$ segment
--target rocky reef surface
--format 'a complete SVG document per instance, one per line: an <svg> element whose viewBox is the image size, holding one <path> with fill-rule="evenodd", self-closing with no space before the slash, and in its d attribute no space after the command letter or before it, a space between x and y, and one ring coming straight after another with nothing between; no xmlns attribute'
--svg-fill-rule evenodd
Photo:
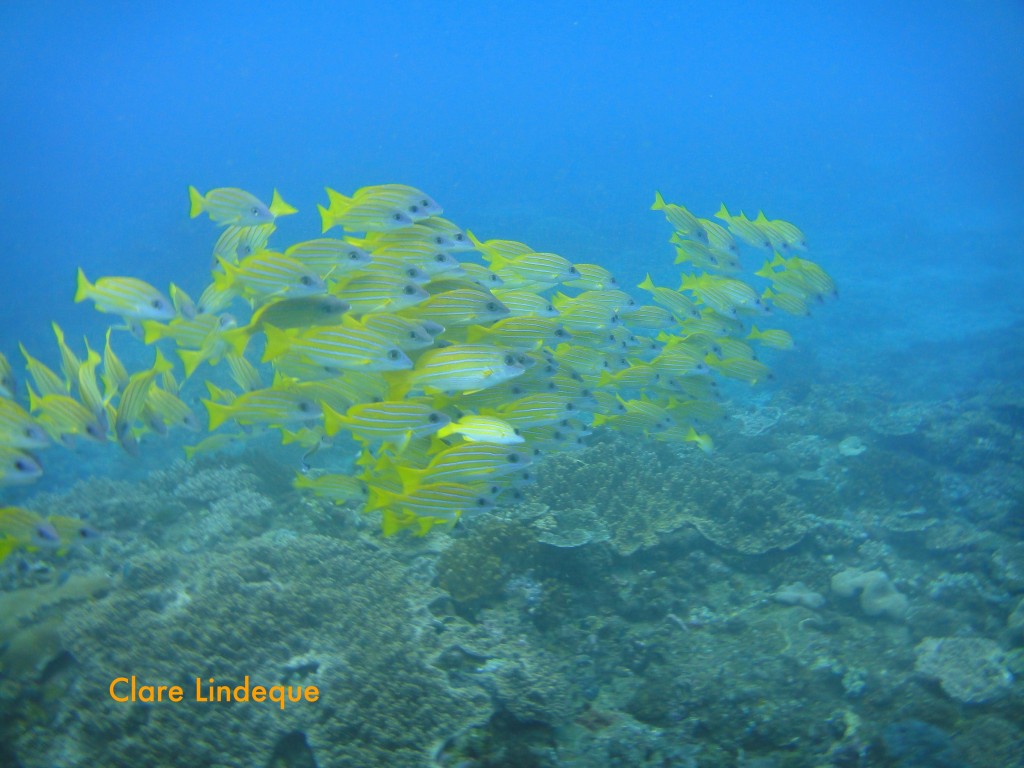
<svg viewBox="0 0 1024 768"><path fill-rule="evenodd" d="M25 768L94 766L596 766L1021 766L1024 676L1024 397L1011 387L964 399L887 404L864 387L814 386L758 400L716 430L721 450L713 456L637 439L599 434L587 450L542 462L537 485L520 505L464 520L450 534L384 539L373 520L292 491L293 467L254 451L173 464L137 483L95 478L30 502L52 514L76 514L108 533L98 547L59 556L34 555L3 571L0 596L0 763ZM150 682L188 684L198 676L236 686L246 676L268 685L317 685L320 699L299 705L115 702L107 692L112 678L123 675Z"/></svg>

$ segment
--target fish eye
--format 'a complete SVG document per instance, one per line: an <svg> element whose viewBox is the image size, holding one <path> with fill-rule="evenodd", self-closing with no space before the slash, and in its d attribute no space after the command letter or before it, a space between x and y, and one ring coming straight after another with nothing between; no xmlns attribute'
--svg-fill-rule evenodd
<svg viewBox="0 0 1024 768"><path fill-rule="evenodd" d="M515 364L515 358L511 355L506 355L504 358L504 365L510 366Z"/></svg>
<svg viewBox="0 0 1024 768"><path fill-rule="evenodd" d="M250 208L250 213L255 216L259 216L261 212L259 208L255 206L254 206Z"/></svg>
<svg viewBox="0 0 1024 768"><path fill-rule="evenodd" d="M491 312L495 312L498 311L498 307L496 303L494 302L488 302L487 306L486 304L486 309Z"/></svg>
<svg viewBox="0 0 1024 768"><path fill-rule="evenodd" d="M151 301L151 306L156 309L163 309L164 305L163 301L158 298Z"/></svg>
<svg viewBox="0 0 1024 768"><path fill-rule="evenodd" d="M553 335L559 338L563 337L566 335L564 330L559 328L555 330Z"/></svg>
<svg viewBox="0 0 1024 768"><path fill-rule="evenodd" d="M507 456L507 461L510 463L518 463L520 459L518 454L512 453Z"/></svg>
<svg viewBox="0 0 1024 768"><path fill-rule="evenodd" d="M351 251L353 252L349 252L348 256L350 260L355 261L359 261L360 259L360 254L355 251Z"/></svg>
<svg viewBox="0 0 1024 768"><path fill-rule="evenodd" d="M23 472L27 472L31 470L31 467L28 462L20 459L15 461L14 466L17 471Z"/></svg>
<svg viewBox="0 0 1024 768"><path fill-rule="evenodd" d="M461 233L459 233L454 236L455 241L461 242L465 240L465 236Z"/></svg>
<svg viewBox="0 0 1024 768"><path fill-rule="evenodd" d="M402 213L400 212L395 212L392 216L393 220L398 221L403 221L404 217Z"/></svg>
<svg viewBox="0 0 1024 768"><path fill-rule="evenodd" d="M415 287L410 285L406 285L402 292L406 295L414 295L416 291Z"/></svg>
<svg viewBox="0 0 1024 768"><path fill-rule="evenodd" d="M444 263L447 259L446 254L440 252L434 255L435 261L439 263Z"/></svg>
<svg viewBox="0 0 1024 768"><path fill-rule="evenodd" d="M387 355L388 359L393 360L397 360L400 358L400 354L398 350L394 349L388 351Z"/></svg>
<svg viewBox="0 0 1024 768"><path fill-rule="evenodd" d="M440 418L439 414L435 413L431 413L428 418L429 423L436 423L438 422Z"/></svg>
<svg viewBox="0 0 1024 768"><path fill-rule="evenodd" d="M566 404L566 410L571 411L575 410L575 405L570 402Z"/></svg>
<svg viewBox="0 0 1024 768"><path fill-rule="evenodd" d="M444 237L440 235L439 235L434 238L435 245L436 244L441 246L444 242Z"/></svg>
<svg viewBox="0 0 1024 768"><path fill-rule="evenodd" d="M492 282L498 282L500 279L497 274L493 273L489 273L488 279Z"/></svg>
<svg viewBox="0 0 1024 768"><path fill-rule="evenodd" d="M476 502L478 507L486 507L488 504L488 500L483 497L479 497Z"/></svg>
<svg viewBox="0 0 1024 768"><path fill-rule="evenodd" d="M513 427L513 433L518 436L522 434L521 433L519 429L515 427Z"/></svg>
<svg viewBox="0 0 1024 768"><path fill-rule="evenodd" d="M299 282L304 286L309 286L313 285L313 278L307 275L301 277Z"/></svg>
<svg viewBox="0 0 1024 768"><path fill-rule="evenodd" d="M552 304L548 304L546 310L548 312L554 312L555 308Z"/></svg>
<svg viewBox="0 0 1024 768"><path fill-rule="evenodd" d="M411 205L408 209L410 213L416 213L419 211L419 207L415 205Z"/></svg>
<svg viewBox="0 0 1024 768"><path fill-rule="evenodd" d="M427 200L421 200L421 205L424 207L429 207L431 201Z"/></svg>
<svg viewBox="0 0 1024 768"><path fill-rule="evenodd" d="M308 412L312 409L309 403L304 401L298 402L298 409L302 412Z"/></svg>
<svg viewBox="0 0 1024 768"><path fill-rule="evenodd" d="M417 335L416 331L410 331L409 334L409 338L413 340L418 340L419 336Z"/></svg>
<svg viewBox="0 0 1024 768"><path fill-rule="evenodd" d="M579 273L575 266L570 265L572 266L569 267L568 273L574 275L579 275Z"/></svg>

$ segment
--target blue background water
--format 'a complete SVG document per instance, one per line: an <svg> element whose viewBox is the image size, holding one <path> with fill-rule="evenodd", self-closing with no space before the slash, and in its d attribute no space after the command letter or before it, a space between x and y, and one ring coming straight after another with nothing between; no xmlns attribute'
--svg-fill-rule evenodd
<svg viewBox="0 0 1024 768"><path fill-rule="evenodd" d="M925 2L650 4L451 3L395 2L380 11L373 3L76 3L16 1L0 5L0 183L5 194L0 349L14 360L17 340L54 362L49 319L98 335L109 319L71 301L76 266L91 275L132 274L163 286L172 279L197 294L208 277L209 248L217 232L206 219L189 221L186 187L242 186L267 199L275 186L302 212L282 223L284 242L316 235L323 184L345 190L396 180L421 187L442 202L449 217L484 237L512 237L580 261L600 261L634 284L650 269L663 283L675 281L665 223L648 209L655 189L707 216L724 200L733 207L796 221L808 234L812 252L839 280L843 300L801 331L804 348L824 357L826 374L858 369L889 352L899 355L920 341L955 339L1020 321L1024 194L1024 85L1024 6L1016 2Z"/></svg>

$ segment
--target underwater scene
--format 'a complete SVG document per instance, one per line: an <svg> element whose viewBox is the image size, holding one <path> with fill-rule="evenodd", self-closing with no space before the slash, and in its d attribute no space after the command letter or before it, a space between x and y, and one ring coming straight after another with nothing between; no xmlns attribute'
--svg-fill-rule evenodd
<svg viewBox="0 0 1024 768"><path fill-rule="evenodd" d="M0 4L0 178L7 193L0 301L0 768L168 767L353 768L1010 768L1024 766L1024 52L1024 7L1017 2L701 4L397 3L11 3Z"/></svg>

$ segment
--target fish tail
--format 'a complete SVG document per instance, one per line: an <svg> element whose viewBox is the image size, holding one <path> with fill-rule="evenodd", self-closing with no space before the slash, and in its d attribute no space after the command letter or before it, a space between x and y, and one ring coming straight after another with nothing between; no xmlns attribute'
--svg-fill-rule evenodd
<svg viewBox="0 0 1024 768"><path fill-rule="evenodd" d="M331 229L335 224L333 216L328 208L318 204L317 207L322 220L322 233L325 233Z"/></svg>
<svg viewBox="0 0 1024 768"><path fill-rule="evenodd" d="M251 325L228 330L222 333L222 338L232 349L238 356L243 356L252 333Z"/></svg>
<svg viewBox="0 0 1024 768"><path fill-rule="evenodd" d="M190 218L194 218L202 213L205 201L195 186L189 186L190 208Z"/></svg>
<svg viewBox="0 0 1024 768"><path fill-rule="evenodd" d="M238 267L218 255L215 257L224 272L213 272L213 280L215 288L220 291L231 291L237 280L237 275L239 271Z"/></svg>
<svg viewBox="0 0 1024 768"><path fill-rule="evenodd" d="M712 438L707 434L703 434L697 433L695 429L691 426L688 431L684 439L690 442L695 442L704 453L710 455L713 451L714 447Z"/></svg>
<svg viewBox="0 0 1024 768"><path fill-rule="evenodd" d="M325 403L321 403L324 421L324 431L327 436L332 436L345 426L346 421L346 417L342 414L338 412L329 405Z"/></svg>
<svg viewBox="0 0 1024 768"><path fill-rule="evenodd" d="M394 494L378 486L367 484L368 494L368 499L366 503L365 512L371 512L386 507L391 507L393 503Z"/></svg>
<svg viewBox="0 0 1024 768"><path fill-rule="evenodd" d="M82 269L78 267L77 278L77 286L74 301L77 302L81 302L89 297L89 293L93 287L87 279Z"/></svg>
<svg viewBox="0 0 1024 768"><path fill-rule="evenodd" d="M266 337L266 345L263 358L263 362L268 362L281 356L288 351L290 344L290 337L282 330L270 325L264 323L263 330Z"/></svg>
<svg viewBox="0 0 1024 768"><path fill-rule="evenodd" d="M644 281L637 286L641 289L651 291L655 286L651 277L649 273L647 273Z"/></svg>
<svg viewBox="0 0 1024 768"><path fill-rule="evenodd" d="M412 525L415 521L415 516L401 515L390 508L384 511L382 522L382 533L386 538Z"/></svg>
<svg viewBox="0 0 1024 768"><path fill-rule="evenodd" d="M665 208L666 204L659 191L655 190L655 198L654 202L649 210L661 210Z"/></svg>
<svg viewBox="0 0 1024 768"><path fill-rule="evenodd" d="M173 369L173 365L162 353L158 348L155 355L152 371L156 374L163 374L171 372Z"/></svg>
<svg viewBox="0 0 1024 768"><path fill-rule="evenodd" d="M201 400L208 410L209 418L209 431L214 431L226 421L231 415L232 411L230 407L207 399Z"/></svg>
<svg viewBox="0 0 1024 768"><path fill-rule="evenodd" d="M272 201L268 209L275 217L293 214L297 213L297 209L286 203L280 195L276 187L273 192Z"/></svg>
<svg viewBox="0 0 1024 768"><path fill-rule="evenodd" d="M148 345L164 338L166 335L167 325L151 320L142 321L142 325L144 332L144 343Z"/></svg>
<svg viewBox="0 0 1024 768"><path fill-rule="evenodd" d="M729 213L724 203L725 202L721 203L719 211L715 215L715 217L727 222L731 221L733 217Z"/></svg>
<svg viewBox="0 0 1024 768"><path fill-rule="evenodd" d="M204 361L204 357L201 351L179 349L178 354L182 361L185 373L185 378L190 378L198 366Z"/></svg>

